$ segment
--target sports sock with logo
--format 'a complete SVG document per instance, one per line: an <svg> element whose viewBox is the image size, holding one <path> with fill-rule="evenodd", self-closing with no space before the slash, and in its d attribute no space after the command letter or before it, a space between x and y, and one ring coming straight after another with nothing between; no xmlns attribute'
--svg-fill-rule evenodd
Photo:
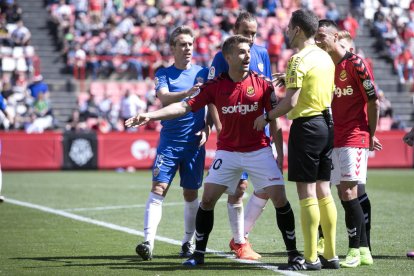
<svg viewBox="0 0 414 276"><path fill-rule="evenodd" d="M357 198L347 201L341 201L345 211L345 221L348 233L349 243L349 248L359 248L361 240L361 227L364 222L362 209ZM365 240L366 242L366 237Z"/></svg>
<svg viewBox="0 0 414 276"><path fill-rule="evenodd" d="M287 252L288 251L296 250L296 246L295 225L294 214L290 204L288 201L285 206L278 208L276 208L276 218L278 227L282 235L286 248Z"/></svg>
<svg viewBox="0 0 414 276"><path fill-rule="evenodd" d="M195 240L196 246L195 250L199 252L204 253L206 249L209 236L209 235L213 228L214 220L214 210L203 210L200 205L197 212L196 221L196 227Z"/></svg>
<svg viewBox="0 0 414 276"><path fill-rule="evenodd" d="M366 193L358 197L358 199L364 214L365 222L366 233L368 246L370 249L371 252L370 234L371 224L371 206L369 198L367 194Z"/></svg>

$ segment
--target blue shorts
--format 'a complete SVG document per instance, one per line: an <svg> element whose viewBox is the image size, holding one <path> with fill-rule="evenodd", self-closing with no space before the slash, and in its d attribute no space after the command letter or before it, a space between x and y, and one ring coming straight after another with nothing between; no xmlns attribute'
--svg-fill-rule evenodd
<svg viewBox="0 0 414 276"><path fill-rule="evenodd" d="M199 189L202 185L204 171L205 153L205 147L198 147L198 144L192 143L163 143L158 146L156 158L155 158L152 171L153 175L152 181L171 184L178 169L179 170L180 180L180 186L187 189Z"/></svg>

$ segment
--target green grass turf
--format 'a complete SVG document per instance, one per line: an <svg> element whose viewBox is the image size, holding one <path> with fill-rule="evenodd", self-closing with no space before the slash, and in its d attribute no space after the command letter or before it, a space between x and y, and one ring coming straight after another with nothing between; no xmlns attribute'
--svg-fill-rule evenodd
<svg viewBox="0 0 414 276"><path fill-rule="evenodd" d="M207 255L206 264L200 268L188 270L181 265L182 259L178 258L179 246L159 241L155 244L154 259L150 262L143 262L135 254L134 249L137 242L141 241L142 237L75 220L6 202L0 205L0 275L97 275L109 274L160 275L211 275L219 273L223 275L239 275L243 273L262 275L270 275L276 273L250 264L244 264L211 254ZM3 172L3 194L8 198L40 205L105 222L142 231L144 207L150 189L151 177L148 171L132 173L120 173L105 171L91 172ZM375 263L372 267L315 272L324 275L414 275L414 260L407 259L405 255L408 250L414 250L413 218L414 170L370 170L367 190L370 197L373 211L372 245ZM261 263L275 265L286 263L283 242L276 226L274 209L269 203L250 236L253 247L263 256ZM176 179L173 184L166 199L161 222L157 234L177 241L181 241L183 230L183 210L181 190ZM216 207L214 228L207 247L228 253L228 243L231 236L225 202L221 200ZM342 259L347 250L347 241L343 211L334 191L338 212L337 251ZM303 250L303 241L299 223L300 219L295 184L288 182L287 193L295 212L297 229L298 248ZM125 208L101 210L77 210L73 208L91 208L107 206L125 206ZM249 186L249 193L253 192Z"/></svg>

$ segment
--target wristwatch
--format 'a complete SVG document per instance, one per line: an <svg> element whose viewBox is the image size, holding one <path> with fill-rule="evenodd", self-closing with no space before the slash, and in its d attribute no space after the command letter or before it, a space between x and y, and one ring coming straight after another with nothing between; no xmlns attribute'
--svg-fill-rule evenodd
<svg viewBox="0 0 414 276"><path fill-rule="evenodd" d="M264 118L267 123L268 121L268 123L272 121L269 117L268 114L269 113L264 113Z"/></svg>

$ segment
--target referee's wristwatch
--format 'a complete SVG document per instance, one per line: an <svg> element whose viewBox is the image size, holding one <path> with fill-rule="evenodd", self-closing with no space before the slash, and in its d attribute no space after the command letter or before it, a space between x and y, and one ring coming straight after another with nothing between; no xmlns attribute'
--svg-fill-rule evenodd
<svg viewBox="0 0 414 276"><path fill-rule="evenodd" d="M264 120L269 123L270 122L272 121L269 117L268 113L264 113L263 117L264 115Z"/></svg>

